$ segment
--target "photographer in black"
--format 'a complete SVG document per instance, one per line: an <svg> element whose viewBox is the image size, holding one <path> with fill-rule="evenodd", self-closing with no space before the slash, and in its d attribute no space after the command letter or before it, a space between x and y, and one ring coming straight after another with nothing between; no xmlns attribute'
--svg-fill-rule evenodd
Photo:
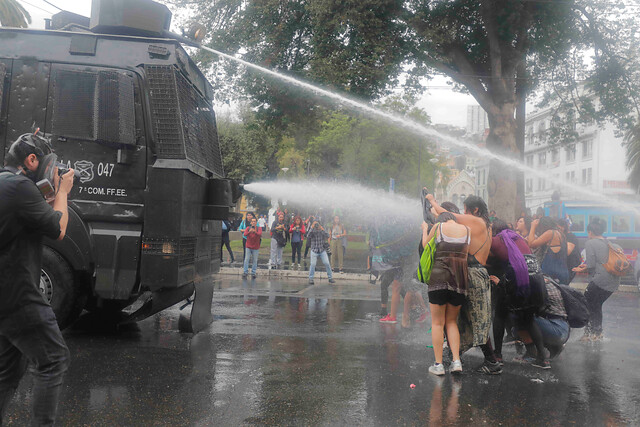
<svg viewBox="0 0 640 427"><path fill-rule="evenodd" d="M57 323L53 310L43 297L39 289L44 236L60 240L64 238L68 222L67 197L73 186L74 170L68 170L61 177L55 164L55 155L47 140L36 134L24 134L13 143L5 158L5 168L0 170L0 384L0 424L8 404L29 364L33 375L33 425L54 425L64 373L67 369L69 353ZM52 207L46 202L41 189L47 189L55 196Z"/></svg>

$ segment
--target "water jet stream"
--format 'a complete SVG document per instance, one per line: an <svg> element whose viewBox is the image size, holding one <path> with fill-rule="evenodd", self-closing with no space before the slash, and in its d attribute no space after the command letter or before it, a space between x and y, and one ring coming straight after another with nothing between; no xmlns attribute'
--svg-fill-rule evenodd
<svg viewBox="0 0 640 427"><path fill-rule="evenodd" d="M241 64L249 68L317 94L324 96L362 111L394 123L419 135L434 137L447 145L460 148L477 156L498 161L508 167L540 178L549 179L548 173L543 170L538 170L523 164L516 159L501 155L470 143L455 139L407 118L375 108L363 102L357 101L340 94L324 89L312 84L249 62L228 54L202 45L197 46L221 57ZM594 196L601 201L625 210L633 211L640 216L640 205L622 201L604 194L597 190L588 188L567 182L561 176L559 184L577 194L584 195L590 200L594 200Z"/></svg>
<svg viewBox="0 0 640 427"><path fill-rule="evenodd" d="M419 224L421 220L421 204L418 200L380 190L368 188L352 183L337 183L326 181L274 181L270 182L257 182L244 185L245 191L277 199L290 201L296 205L302 205L307 208L323 208L330 213L333 207L344 209L348 215L356 215L355 222L362 224L371 224L382 218L390 218L404 223Z"/></svg>

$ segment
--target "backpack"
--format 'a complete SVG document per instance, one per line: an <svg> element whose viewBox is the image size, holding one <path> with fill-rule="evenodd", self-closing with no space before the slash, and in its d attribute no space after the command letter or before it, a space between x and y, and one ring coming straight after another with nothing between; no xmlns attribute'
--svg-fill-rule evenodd
<svg viewBox="0 0 640 427"><path fill-rule="evenodd" d="M417 271L417 278L421 283L428 284L429 282L433 265L436 248L436 240L434 235L431 240L427 243L427 247L423 249L421 253ZM422 247L422 242L420 242L420 247Z"/></svg>
<svg viewBox="0 0 640 427"><path fill-rule="evenodd" d="M609 242L605 240L609 250L607 262L602 264L605 269L611 274L617 276L625 276L628 272L631 267L631 265L623 251L620 247L615 247Z"/></svg>
<svg viewBox="0 0 640 427"><path fill-rule="evenodd" d="M552 279L545 277L546 279L560 291L567 314L567 322L571 328L580 328L585 327L588 323L590 315L586 299L583 293L569 286L559 284Z"/></svg>
<svg viewBox="0 0 640 427"><path fill-rule="evenodd" d="M509 302L512 310L520 310L532 308L541 308L547 306L548 296L546 288L544 275L540 272L539 265L535 256L530 254L523 254L527 264L529 276L529 287L530 291L527 297L517 296L515 273L511 265L508 265L505 271L505 283L507 294L509 297Z"/></svg>

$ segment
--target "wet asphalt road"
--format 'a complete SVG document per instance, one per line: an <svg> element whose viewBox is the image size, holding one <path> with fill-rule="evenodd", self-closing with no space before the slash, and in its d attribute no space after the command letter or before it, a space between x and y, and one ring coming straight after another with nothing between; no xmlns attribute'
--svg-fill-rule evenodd
<svg viewBox="0 0 640 427"><path fill-rule="evenodd" d="M178 333L179 308L175 307L130 327L116 330L110 323L87 314L64 333L73 359L66 379L59 414L59 425L195 425L199 426L276 425L560 425L640 425L640 314L638 294L615 294L605 305L605 343L579 344L580 330L575 330L564 352L546 372L509 361L516 355L512 345L503 351L506 362L503 375L489 378L471 370L481 362L481 352L473 350L462 357L465 371L460 378L436 378L426 372L433 360L427 323L405 331L398 325L382 325L378 323L379 285L340 282L333 288L324 279L311 288L303 280L244 281L232 276L220 276L214 296L214 322L206 331L194 336ZM24 379L4 421L15 426L27 423L31 399L30 378Z"/></svg>

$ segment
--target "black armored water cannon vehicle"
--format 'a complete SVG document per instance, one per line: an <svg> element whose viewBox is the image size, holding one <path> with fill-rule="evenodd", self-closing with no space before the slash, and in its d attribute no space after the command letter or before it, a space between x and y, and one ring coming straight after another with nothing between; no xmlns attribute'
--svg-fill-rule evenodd
<svg viewBox="0 0 640 427"><path fill-rule="evenodd" d="M181 328L197 331L210 322L214 274L220 270L221 224L241 194L238 184L224 178L212 101L214 90L177 40L183 38L168 32L172 14L165 6L149 0L93 0L90 18L63 11L51 17L45 30L0 28L0 148L0 162L14 140L37 127L48 136L60 161L80 173L69 199L70 220L66 237L61 241L46 240L40 290L51 303L62 327L71 323L83 309L109 311L131 307L129 321L139 320L195 295L189 317L181 317Z"/></svg>

